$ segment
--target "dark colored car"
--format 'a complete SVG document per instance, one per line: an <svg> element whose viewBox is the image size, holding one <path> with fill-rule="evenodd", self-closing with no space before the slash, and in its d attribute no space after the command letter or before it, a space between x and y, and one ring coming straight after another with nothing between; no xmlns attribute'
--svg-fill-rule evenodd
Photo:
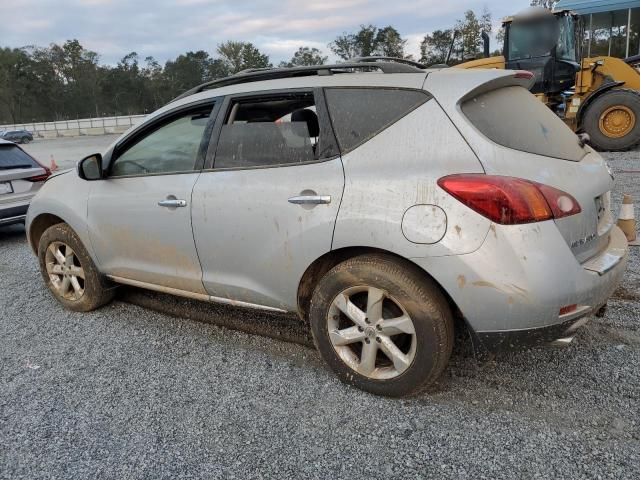
<svg viewBox="0 0 640 480"><path fill-rule="evenodd" d="M33 140L33 135L26 130L8 130L6 131L0 131L0 138L4 140L11 141L17 143L21 143L26 144Z"/></svg>

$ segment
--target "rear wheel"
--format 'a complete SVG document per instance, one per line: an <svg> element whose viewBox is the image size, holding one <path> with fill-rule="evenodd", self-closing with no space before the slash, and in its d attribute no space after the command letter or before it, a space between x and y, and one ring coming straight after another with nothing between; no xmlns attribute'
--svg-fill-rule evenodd
<svg viewBox="0 0 640 480"><path fill-rule="evenodd" d="M627 150L640 143L640 93L633 90L623 89L615 89L603 93L588 106L583 118L582 126L585 132L589 134L593 147L601 151L616 151Z"/></svg>
<svg viewBox="0 0 640 480"><path fill-rule="evenodd" d="M23 137L21 143L26 144L28 144L30 142L30 138L28 137Z"/></svg>
<svg viewBox="0 0 640 480"><path fill-rule="evenodd" d="M61 223L49 227L41 236L38 248L38 253L41 273L46 284L56 299L68 309L76 311L88 311L96 309L113 299L115 292L100 275L77 235L68 225Z"/></svg>
<svg viewBox="0 0 640 480"><path fill-rule="evenodd" d="M447 364L453 345L453 322L448 304L438 287L414 265L380 255L364 255L346 261L335 267L322 278L313 294L309 316L315 343L323 358L342 381L372 393L389 396L402 396L419 393L435 382Z"/></svg>

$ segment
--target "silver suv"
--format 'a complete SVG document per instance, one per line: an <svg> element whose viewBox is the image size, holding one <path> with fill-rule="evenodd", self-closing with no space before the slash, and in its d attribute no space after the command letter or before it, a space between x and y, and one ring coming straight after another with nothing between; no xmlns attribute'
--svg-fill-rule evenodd
<svg viewBox="0 0 640 480"><path fill-rule="evenodd" d="M320 354L343 381L374 393L397 396L419 392L434 382L448 364L456 328L468 328L478 343L491 347L568 337L606 302L623 275L627 259L626 238L614 224L610 208L611 175L602 157L583 143L528 90L533 78L529 72L500 71L424 70L404 63L378 62L248 72L197 87L157 111L122 136L105 153L84 158L75 173L57 175L46 183L29 208L27 226L29 243L38 255L44 281L55 297L68 309L86 311L99 307L114 297L113 285L126 284L193 298L278 312L296 312L309 323Z"/></svg>

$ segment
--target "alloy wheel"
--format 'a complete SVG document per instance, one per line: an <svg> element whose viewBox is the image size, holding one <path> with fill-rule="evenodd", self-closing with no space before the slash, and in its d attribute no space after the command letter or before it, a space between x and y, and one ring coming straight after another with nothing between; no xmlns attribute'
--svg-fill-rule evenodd
<svg viewBox="0 0 640 480"><path fill-rule="evenodd" d="M330 342L342 361L357 373L370 379L385 380L399 376L410 367L415 357L417 341L414 324L410 316L400 303L383 290L370 286L359 286L346 289L336 296L329 309L327 321Z"/></svg>
<svg viewBox="0 0 640 480"><path fill-rule="evenodd" d="M70 246L62 242L52 242L47 248L45 256L45 262L48 275L56 293L61 297L65 299L75 301L80 299L84 295L85 281L85 273L76 254Z"/></svg>

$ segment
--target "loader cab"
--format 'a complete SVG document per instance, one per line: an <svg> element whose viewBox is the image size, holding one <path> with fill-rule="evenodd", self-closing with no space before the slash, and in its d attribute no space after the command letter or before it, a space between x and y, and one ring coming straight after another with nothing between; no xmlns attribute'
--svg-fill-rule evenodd
<svg viewBox="0 0 640 480"><path fill-rule="evenodd" d="M504 49L505 67L508 69L532 71L537 79L531 90L534 94L556 95L573 87L575 83L575 75L580 70L579 33L579 17L567 10L554 12L537 10L505 19L503 24L505 31Z"/></svg>

